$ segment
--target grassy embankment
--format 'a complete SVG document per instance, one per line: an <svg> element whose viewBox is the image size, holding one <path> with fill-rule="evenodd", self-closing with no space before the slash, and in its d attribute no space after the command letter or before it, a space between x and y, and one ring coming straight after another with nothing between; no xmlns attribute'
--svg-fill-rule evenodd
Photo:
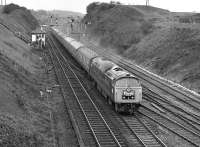
<svg viewBox="0 0 200 147"><path fill-rule="evenodd" d="M8 26L0 25L0 146L14 146L18 147L37 146L51 146L51 140L49 124L50 121L48 117L48 109L46 105L44 105L45 100L40 97L40 89L44 89L45 82L42 77L44 66L40 60L39 56L32 50L30 46L23 41L18 38L14 35L17 31L28 36L32 30L38 27L38 22L26 8L12 4L1 8L0 13L0 23L6 24Z"/></svg>

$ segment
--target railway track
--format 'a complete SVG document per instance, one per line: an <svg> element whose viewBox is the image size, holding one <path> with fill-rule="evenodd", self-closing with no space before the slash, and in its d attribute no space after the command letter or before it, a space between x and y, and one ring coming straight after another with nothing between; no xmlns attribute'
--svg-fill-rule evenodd
<svg viewBox="0 0 200 147"><path fill-rule="evenodd" d="M198 122L198 116L193 115L197 118L197 121L190 119L192 120L190 123L189 118L182 116L178 115L176 112L170 111L166 108L169 112L176 116L180 116L178 118L186 121L183 123L181 123L172 119L144 106L143 107L138 113L133 116L135 117L123 117L122 119L123 121L132 133L131 137L134 141L137 147L138 146L166 146L156 135L152 130L150 125L147 120L149 120L148 119L165 128L169 130L174 134L175 134L192 145L195 146L200 146L200 138L197 126L193 126L191 123L198 123L195 125L199 125ZM186 123L190 125L194 129L190 129L186 127ZM196 111L198 111L198 108L194 105L193 104L189 106L194 106L195 112ZM161 104L160 102L156 101L153 103L157 102L157 104ZM182 108L177 106L176 108L182 109L185 110ZM195 131L195 127L197 128L197 131ZM146 97L149 95L147 93ZM185 101L183 102L187 104ZM196 113L191 113L194 114Z"/></svg>
<svg viewBox="0 0 200 147"><path fill-rule="evenodd" d="M104 97L102 96L103 97L98 98L103 100L103 104L99 104L96 106L100 109L98 110L109 112L109 115L106 117L112 118L114 122L115 121L123 125L120 126L123 131L121 132L128 132L128 138L133 144L129 146L146 147L166 147L165 143L160 139L157 136L152 129L152 127L148 122L148 121L140 118L143 116L135 114L134 116L130 115L122 115L115 112L110 105L107 108L106 106ZM90 88L89 91L91 90ZM84 82L83 83L84 85Z"/></svg>
<svg viewBox="0 0 200 147"><path fill-rule="evenodd" d="M147 117L155 122L160 125L166 128L191 144L195 146L200 146L200 142L197 140L200 140L200 114L199 116L200 108L200 101L192 96L192 97L179 90L175 89L169 85L169 86L164 83L165 82L158 80L154 80L157 82L155 83L152 81L155 79L150 76L147 76L148 78L143 78L141 74L145 77L146 75L141 71L137 70L138 73L136 75L140 77L140 78L163 90L169 94L176 98L176 101L171 100L171 101L165 97L161 96L144 86L144 89L150 91L148 92L144 92L144 99L145 99L161 107L163 111L164 110L167 110L164 112L170 113L171 118L167 117L164 117L164 116L154 112L154 115L152 110L148 108L148 112L150 110L149 114L139 113ZM105 54L105 50L101 49L100 54L109 58L110 58L119 64L127 69L132 72L135 71L131 64L110 53ZM184 104L185 105L179 105L180 102ZM192 111L188 109L186 109L191 107ZM156 85L159 81L161 84ZM150 83L148 79L149 78L151 78ZM167 120L165 121L163 123L163 120ZM94 46L92 47L89 48L94 48ZM157 114L157 118L155 117ZM167 87L166 89L164 88Z"/></svg>
<svg viewBox="0 0 200 147"><path fill-rule="evenodd" d="M186 109L186 110L178 105L177 105L170 101L166 99L152 91L148 89L149 91L148 93L147 89L147 87L144 91L143 89L143 99L144 99L154 104L151 105L157 104L155 105L158 106L163 109L159 110L159 111L163 112L161 113L169 114L169 113L173 115L177 118L179 118L181 123L187 123L188 127L191 128L191 127L196 131L200 132L200 118Z"/></svg>
<svg viewBox="0 0 200 147"><path fill-rule="evenodd" d="M113 117L114 116L120 118L120 119L126 126L130 133L131 139L134 143L134 146L155 147L164 147L166 146L157 136L150 128L150 124L148 124L148 122L143 120L143 122L140 117L136 115L135 116L125 117L121 117L120 115L116 116L116 114L113 114L109 117ZM105 106L101 108L99 107L101 106L96 106L100 109L98 110L102 110L105 109ZM74 68L77 70L77 69L75 66ZM64 54L64 52L61 53Z"/></svg>
<svg viewBox="0 0 200 147"><path fill-rule="evenodd" d="M109 146L107 147L113 146L111 147L117 146L121 147L122 146L127 146L123 139L119 133L119 132L114 131L112 130L116 128L111 128L105 120L104 118L98 109L81 83L79 79L76 75L73 70L60 53L58 49L56 44L50 36L49 41L50 46L51 44L51 48L49 51L51 55L52 59L56 65L53 66L57 67L61 67L63 75L60 79L60 82L62 82L63 88L68 92L64 94L69 98L64 100L68 103L68 107L72 112L81 132L80 133L83 139L82 138L83 142L86 146ZM55 70L59 70L58 68ZM93 141L88 141L91 140Z"/></svg>
<svg viewBox="0 0 200 147"><path fill-rule="evenodd" d="M138 112L145 117L156 123L172 132L184 140L190 143L191 145L196 146L200 146L200 135L198 131L198 133L193 130L191 130L185 126L178 122L172 119L164 114L159 113L152 109L145 106L142 106Z"/></svg>
<svg viewBox="0 0 200 147"><path fill-rule="evenodd" d="M136 69L131 66L134 64L122 63L120 60L120 64L124 66L125 68L131 72L136 73L137 73L136 75L143 80L144 80L154 86L160 89L170 95L173 96L173 101L177 101L181 103L183 103L181 104L187 107L190 107L193 111L192 113L196 114L197 116L200 111L200 101L191 97L187 96L178 90L174 88L174 89L170 86L163 83L163 81L159 80L157 80L151 76L147 75L149 74L144 74L143 72ZM143 86L144 88L144 85Z"/></svg>
<svg viewBox="0 0 200 147"><path fill-rule="evenodd" d="M135 114L134 116L130 116L122 117L123 120L126 125L127 123L127 125L134 135L132 138L137 145L138 146L142 146L140 145L147 147L166 147L165 143L158 137L157 136L152 130L149 123L145 120L141 120L141 115Z"/></svg>
<svg viewBox="0 0 200 147"><path fill-rule="evenodd" d="M190 107L193 111L192 113L197 116L200 117L200 101L199 96L197 96L191 93L189 94L180 90L176 88L175 89L173 85L166 84L166 81L160 77L150 74L149 72L144 70L130 62L117 55L112 53L107 50L100 48L91 43L85 45L96 51L100 54L112 60L118 64L123 67L130 72L132 72L133 73L143 81L147 82L170 95L173 96L173 100L180 102L187 107ZM169 83L168 80L167 82Z"/></svg>
<svg viewBox="0 0 200 147"><path fill-rule="evenodd" d="M136 66L131 63L112 53L111 52L107 53L108 51L105 51L105 49L99 49L99 47L95 46L91 43L87 46L96 51L100 54L109 58L123 67L127 70L133 73L141 79L141 80L146 82L165 92L169 95L168 97L159 95L166 101L172 102L171 103L177 108L182 109L185 113L194 117L199 120L200 120L200 100L191 96L189 98L189 95L174 88L171 87L173 86L168 85L161 80L157 79L154 77L150 75L141 69L138 70L139 67ZM143 83L143 88L148 89L150 88L148 88ZM154 94L156 93L151 90Z"/></svg>

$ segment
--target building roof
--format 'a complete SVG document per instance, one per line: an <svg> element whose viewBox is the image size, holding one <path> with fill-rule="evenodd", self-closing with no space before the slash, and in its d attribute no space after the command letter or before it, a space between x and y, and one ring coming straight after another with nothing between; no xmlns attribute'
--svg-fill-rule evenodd
<svg viewBox="0 0 200 147"><path fill-rule="evenodd" d="M46 34L46 32L45 31L40 29L41 28L37 28L37 29L31 32L31 34Z"/></svg>

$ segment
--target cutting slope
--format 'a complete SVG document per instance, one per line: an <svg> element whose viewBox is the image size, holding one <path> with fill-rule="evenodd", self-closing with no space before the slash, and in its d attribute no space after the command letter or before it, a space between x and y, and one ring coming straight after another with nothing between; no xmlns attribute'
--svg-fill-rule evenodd
<svg viewBox="0 0 200 147"><path fill-rule="evenodd" d="M31 14L31 11L23 7L21 7L17 5L13 4L10 4L2 8L0 18L0 23L4 23L9 26L10 29L16 31L23 33L30 34L30 32L38 27L38 22L35 17Z"/></svg>
<svg viewBox="0 0 200 147"><path fill-rule="evenodd" d="M200 49L199 51L200 45L200 29L185 28L174 27L170 28L162 29L156 31L150 35L144 38L141 42L136 45L132 45L130 49L123 54L131 59L135 59L137 63L142 65L149 69L154 71L159 74L167 77L188 87L196 90L200 89Z"/></svg>
<svg viewBox="0 0 200 147"><path fill-rule="evenodd" d="M200 52L199 48L200 34L199 24L200 20L199 14L189 13L174 13L160 8L141 6L129 6L101 3L91 3L87 9L87 14L83 20L84 22L88 23L87 31L91 35L90 38L96 38L100 45L108 47L115 48L119 54L133 60L138 64L160 75L182 84L196 91L200 91L200 64L199 60Z"/></svg>
<svg viewBox="0 0 200 147"><path fill-rule="evenodd" d="M147 19L145 17L144 13L143 13L132 7L128 6L124 6L112 4L102 3L103 4L95 3L91 3L87 8L87 14L84 19L83 21L89 23L90 23L89 28L90 33L95 36L100 38L100 43L105 46L111 45L114 47L118 48L120 52L122 52L128 48L133 44L138 43L141 39L142 38L152 30L152 23Z"/></svg>
<svg viewBox="0 0 200 147"><path fill-rule="evenodd" d="M46 88L45 82L42 77L44 66L41 61L40 58L32 48L26 43L15 36L15 32L11 31L12 30L19 32L24 31L22 32L28 35L33 28L37 27L38 22L32 22L31 18L32 16L27 9L16 6L14 7L18 9L13 9L8 13L1 13L0 16L1 20L0 25L0 146L3 147L14 146L12 147L43 146L52 146L51 143L52 137L48 134L50 134L49 123L50 122L47 111L47 107L44 103L44 101L40 96L40 90ZM5 23L7 25L5 28ZM47 77L46 75L43 77Z"/></svg>

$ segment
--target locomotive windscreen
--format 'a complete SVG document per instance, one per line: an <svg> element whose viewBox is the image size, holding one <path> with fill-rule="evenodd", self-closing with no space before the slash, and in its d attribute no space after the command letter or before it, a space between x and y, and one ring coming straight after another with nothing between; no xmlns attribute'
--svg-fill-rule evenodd
<svg viewBox="0 0 200 147"><path fill-rule="evenodd" d="M123 78L118 80L117 79L115 87L141 87L141 85L138 79L132 78Z"/></svg>
<svg viewBox="0 0 200 147"><path fill-rule="evenodd" d="M141 84L139 80L133 77L124 77L122 78L121 78L116 81L115 88L115 102L118 103L139 103L141 101L142 97L142 89Z"/></svg>

